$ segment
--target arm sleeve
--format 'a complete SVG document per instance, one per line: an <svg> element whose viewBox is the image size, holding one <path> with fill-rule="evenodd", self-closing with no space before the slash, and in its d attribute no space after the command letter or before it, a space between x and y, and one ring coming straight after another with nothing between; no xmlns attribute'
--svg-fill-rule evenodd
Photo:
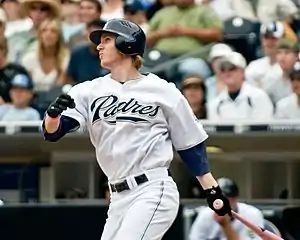
<svg viewBox="0 0 300 240"><path fill-rule="evenodd" d="M297 13L297 8L293 1L289 0L280 0L279 3L278 9L281 17L284 18L281 20L284 20L289 17Z"/></svg>
<svg viewBox="0 0 300 240"><path fill-rule="evenodd" d="M259 95L256 99L256 103L254 107L253 116L257 119L272 119L274 115L274 106L272 102L267 94L263 92L261 92L260 97Z"/></svg>
<svg viewBox="0 0 300 240"><path fill-rule="evenodd" d="M286 111L289 111L289 109L283 105L281 101L277 102L276 104L274 117L277 119L287 119L288 117L288 115L286 115Z"/></svg>
<svg viewBox="0 0 300 240"><path fill-rule="evenodd" d="M43 120L42 128L43 130L44 139L51 142L55 142L57 141L67 134L68 132L75 131L79 128L79 124L76 120L69 117L63 116L61 116L60 120L60 124L58 129L56 132L49 134L45 129L45 121Z"/></svg>
<svg viewBox="0 0 300 240"><path fill-rule="evenodd" d="M76 106L74 109L69 108L61 114L63 115L61 116L66 116L76 120L79 124L81 129L85 129L87 120L88 118L88 107L87 96L84 95L84 89L88 88L84 85L88 83L87 82L83 82L85 83L78 84L72 87L68 94L69 95L74 99Z"/></svg>
<svg viewBox="0 0 300 240"><path fill-rule="evenodd" d="M174 147L177 151L185 150L193 147L205 141L208 137L207 133L205 132L201 123L197 119L194 114L192 110L184 96L180 94L180 97L178 102L174 108L171 112L171 116L167 118L169 129L171 140Z"/></svg>

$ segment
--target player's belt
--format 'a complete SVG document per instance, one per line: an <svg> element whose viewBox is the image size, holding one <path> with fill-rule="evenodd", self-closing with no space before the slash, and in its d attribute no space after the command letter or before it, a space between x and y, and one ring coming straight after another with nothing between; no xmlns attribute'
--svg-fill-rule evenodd
<svg viewBox="0 0 300 240"><path fill-rule="evenodd" d="M121 192L126 190L130 190L130 188L128 184L127 180L125 180L122 182L114 184L110 184L111 191L114 192L120 193ZM139 185L148 181L148 179L146 175L144 174L140 174L142 175L136 176L134 178L136 182L138 186Z"/></svg>
<svg viewBox="0 0 300 240"><path fill-rule="evenodd" d="M109 185L112 192L116 192L118 193L122 192L126 190L130 190L129 184L128 184L127 180L124 180L124 181L113 184L110 183ZM134 179L137 185L140 185L144 183L149 181L149 180L145 173L142 174L134 177ZM169 176L171 176L171 174L169 170L167 171ZM151 181L151 176L150 179Z"/></svg>

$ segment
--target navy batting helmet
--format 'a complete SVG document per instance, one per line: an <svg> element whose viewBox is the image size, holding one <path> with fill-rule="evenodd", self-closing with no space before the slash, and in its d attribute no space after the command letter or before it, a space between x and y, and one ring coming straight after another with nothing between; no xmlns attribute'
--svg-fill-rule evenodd
<svg viewBox="0 0 300 240"><path fill-rule="evenodd" d="M144 32L141 27L134 23L130 21L122 19L112 19L107 22L102 30L96 30L91 33L89 37L92 42L97 45L101 43L101 35L104 33L112 33L116 35L115 44L117 50L126 55L134 56L137 55L143 56L146 45L146 37Z"/></svg>
<svg viewBox="0 0 300 240"><path fill-rule="evenodd" d="M239 190L237 184L232 179L226 178L219 178L217 181L219 186L221 189L223 193L226 197L238 197L239 195Z"/></svg>

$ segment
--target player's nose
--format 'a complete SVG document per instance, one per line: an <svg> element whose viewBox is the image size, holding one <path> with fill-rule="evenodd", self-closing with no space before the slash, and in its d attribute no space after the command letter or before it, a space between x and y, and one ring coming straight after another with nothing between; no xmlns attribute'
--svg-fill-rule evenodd
<svg viewBox="0 0 300 240"><path fill-rule="evenodd" d="M99 51L104 49L102 48L104 48L102 43L100 43L97 47L98 52Z"/></svg>

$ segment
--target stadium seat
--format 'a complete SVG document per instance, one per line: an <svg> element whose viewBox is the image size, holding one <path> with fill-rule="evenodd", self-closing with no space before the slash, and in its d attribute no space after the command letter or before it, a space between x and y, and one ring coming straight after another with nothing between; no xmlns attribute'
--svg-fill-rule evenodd
<svg viewBox="0 0 300 240"><path fill-rule="evenodd" d="M281 237L281 234L278 228L270 221L266 219L264 221L264 226L265 230L267 230L275 234L276 234L276 235Z"/></svg>
<svg viewBox="0 0 300 240"><path fill-rule="evenodd" d="M260 45L259 32L261 23L254 22L238 17L234 17L224 22L224 35L223 42L233 47L236 51L241 53L246 59L248 63L253 60L257 59L257 53L256 55L257 50Z"/></svg>

